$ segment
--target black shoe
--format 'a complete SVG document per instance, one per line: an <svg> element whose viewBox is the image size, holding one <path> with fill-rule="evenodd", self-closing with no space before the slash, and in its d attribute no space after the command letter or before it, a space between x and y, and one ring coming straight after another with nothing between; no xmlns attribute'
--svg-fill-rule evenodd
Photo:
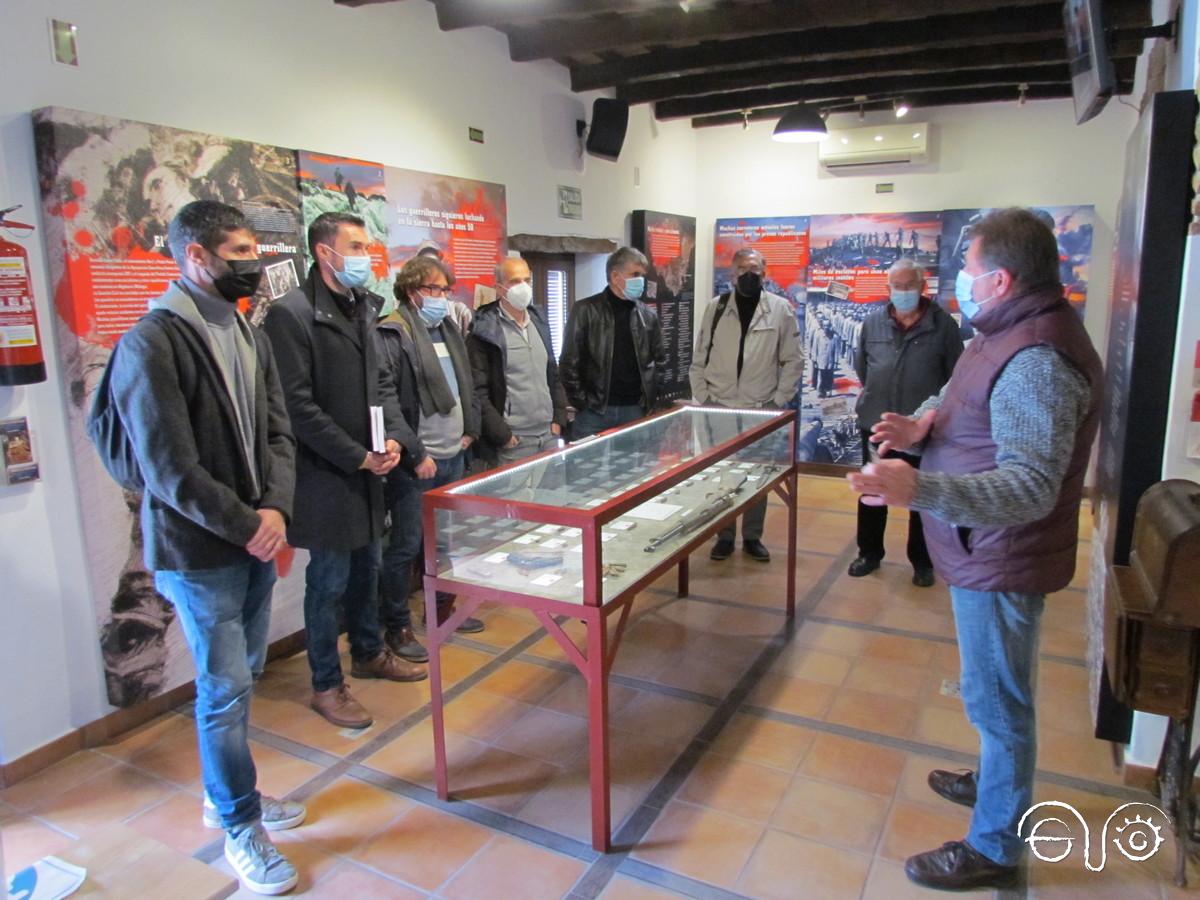
<svg viewBox="0 0 1200 900"><path fill-rule="evenodd" d="M456 629L456 633L465 634L479 633L485 630L485 625L480 619L472 617L466 617L463 621Z"/></svg>
<svg viewBox="0 0 1200 900"><path fill-rule="evenodd" d="M731 540L719 539L714 545L710 552L710 560L722 561L727 559L732 555L734 548L734 542Z"/></svg>
<svg viewBox="0 0 1200 900"><path fill-rule="evenodd" d="M911 583L919 587L932 587L935 583L935 576L932 568L915 568Z"/></svg>
<svg viewBox="0 0 1200 900"><path fill-rule="evenodd" d="M743 551L749 556L756 561L765 563L770 561L770 553L760 540L747 540L743 542Z"/></svg>
<svg viewBox="0 0 1200 900"><path fill-rule="evenodd" d="M850 564L848 570L848 574L852 577L862 577L878 569L881 563L880 559L861 555Z"/></svg>
<svg viewBox="0 0 1200 900"><path fill-rule="evenodd" d="M427 649L417 640L411 628L406 628L385 632L385 642L396 655L413 662L422 663L428 662L429 657Z"/></svg>
<svg viewBox="0 0 1200 900"><path fill-rule="evenodd" d="M1018 880L1019 867L998 865L979 853L965 841L950 841L939 848L909 857L905 864L905 872L909 879L918 885L939 890L962 891L984 888L1006 888L1015 886Z"/></svg>
<svg viewBox="0 0 1200 900"><path fill-rule="evenodd" d="M952 772L945 770L932 770L928 776L928 784L933 791L944 798L954 803L968 807L974 807L976 802L977 789L975 772L968 770L961 770L957 772Z"/></svg>

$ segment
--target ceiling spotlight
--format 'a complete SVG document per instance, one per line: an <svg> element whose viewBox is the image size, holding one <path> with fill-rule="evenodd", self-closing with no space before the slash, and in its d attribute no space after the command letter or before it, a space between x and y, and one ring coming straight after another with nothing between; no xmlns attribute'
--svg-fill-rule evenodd
<svg viewBox="0 0 1200 900"><path fill-rule="evenodd" d="M685 13L690 12L691 4L691 0L679 0L678 4L680 9Z"/></svg>
<svg viewBox="0 0 1200 900"><path fill-rule="evenodd" d="M743 117L742 128L744 130L748 130L749 126L750 116L750 110L747 109L742 111L742 119Z"/></svg>
<svg viewBox="0 0 1200 900"><path fill-rule="evenodd" d="M897 118L903 118L910 110L910 106L904 99L894 100L894 113Z"/></svg>
<svg viewBox="0 0 1200 900"><path fill-rule="evenodd" d="M776 141L790 143L813 142L823 141L829 136L825 123L815 108L801 102L786 112L776 125L772 137Z"/></svg>
<svg viewBox="0 0 1200 900"><path fill-rule="evenodd" d="M1018 86L1019 97L1018 95L1018 104L1022 106L1026 104L1026 96L1029 86L1027 83L1021 83Z"/></svg>
<svg viewBox="0 0 1200 900"><path fill-rule="evenodd" d="M877 142L881 142L883 140L883 136L878 134L874 136L874 140Z"/></svg>
<svg viewBox="0 0 1200 900"><path fill-rule="evenodd" d="M921 134L920 132L916 132L912 134L912 139L915 140L920 138Z"/></svg>

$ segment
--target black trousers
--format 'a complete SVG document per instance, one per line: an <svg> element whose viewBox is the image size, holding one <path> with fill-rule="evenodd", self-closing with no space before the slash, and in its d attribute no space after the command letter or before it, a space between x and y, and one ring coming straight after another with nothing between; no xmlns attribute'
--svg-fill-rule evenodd
<svg viewBox="0 0 1200 900"><path fill-rule="evenodd" d="M869 506L859 499L857 513L857 540L860 556L881 560L885 556L884 541L888 512L887 506ZM933 568L925 542L921 514L910 509L907 548L908 559L915 569ZM901 459L916 469L920 467L920 457L894 451L887 453L885 458ZM862 431L863 464L870 462L869 432Z"/></svg>

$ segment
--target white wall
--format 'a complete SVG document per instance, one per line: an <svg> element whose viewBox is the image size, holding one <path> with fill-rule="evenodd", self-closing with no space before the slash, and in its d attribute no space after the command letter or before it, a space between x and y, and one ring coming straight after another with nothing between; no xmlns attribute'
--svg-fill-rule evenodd
<svg viewBox="0 0 1200 900"><path fill-rule="evenodd" d="M695 143L688 124L654 124L646 107L635 109L619 163L576 157L575 119L590 118L591 97L571 94L565 69L553 63L513 64L501 34L484 28L444 34L437 29L433 6L419 0L353 9L336 7L331 0L213 0L193 4L147 0L4 0L0 44L5 89L0 96L0 207L22 202L21 220L40 221L29 111L52 104L246 139L377 160L385 164L506 183L510 231L624 238L629 209L648 207L695 214ZM0 762L9 761L107 712L91 601L84 576L84 555L57 361L48 347L49 382L27 388L0 388L0 417L28 415L43 470L40 485L0 489L0 656L5 674L0 712ZM50 15L79 25L81 68L75 69L50 63L47 19ZM43 338L52 342L52 314L40 231L28 242ZM583 188L584 220L557 219L555 184ZM467 141L467 125L484 128L484 146ZM633 167L640 167L641 188L634 188Z"/></svg>
<svg viewBox="0 0 1200 900"><path fill-rule="evenodd" d="M780 144L769 139L774 123L758 123L745 130L736 127L701 130L698 136L698 182L702 187L697 257L697 296L711 297L712 219L724 217L911 211L1016 205L1095 204L1096 215L1086 321L1095 342L1103 348L1114 224L1123 168L1125 141L1136 119L1132 109L1113 103L1094 121L1076 127L1070 100L992 104L911 111L910 120L931 123L931 157L927 165L874 167L869 174L831 174L819 166L815 144ZM832 127L857 127L857 113L831 117ZM868 113L864 125L896 122L890 113ZM876 195L875 184L892 181L895 193Z"/></svg>

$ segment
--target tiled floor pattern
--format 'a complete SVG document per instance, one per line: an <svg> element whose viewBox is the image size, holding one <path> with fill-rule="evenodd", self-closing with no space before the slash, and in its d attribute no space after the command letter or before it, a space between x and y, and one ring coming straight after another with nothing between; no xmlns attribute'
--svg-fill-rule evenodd
<svg viewBox="0 0 1200 900"><path fill-rule="evenodd" d="M861 580L844 575L854 551L853 499L839 479L801 478L798 579L801 616L791 625L783 614L784 511L773 501L766 541L777 557L768 567L741 557L713 564L702 551L692 559L692 599L678 600L669 576L639 597L611 681L612 806L618 852L602 857L589 848L584 686L559 647L526 612L486 608L487 631L444 650L444 666L453 698L446 710L453 803L441 803L434 794L427 686L358 682L353 689L378 720L365 732L338 732L310 712L304 655L271 664L255 694L252 735L262 788L308 802L309 823L277 839L302 872L297 894L310 897L583 898L733 897L904 898L928 894L907 883L901 867L906 856L964 834L970 812L939 799L924 785L928 769L971 766L978 745L952 689L958 664L947 590L914 588L904 559L905 517L893 516L883 570ZM9 871L117 821L222 868L218 834L201 827L199 771L192 724L185 709L164 716L114 744L77 755L0 794L0 832ZM1038 798L1071 801L1096 829L1123 799L1150 799L1122 787L1107 746L1090 738L1084 647L1084 581L1047 601L1040 673ZM1014 897L1163 898L1178 893L1170 883L1175 847L1171 836L1156 858L1139 864L1111 860L1100 874L1085 870L1080 851L1060 864L1030 863L1027 883ZM575 621L566 630L581 641L584 628Z"/></svg>

